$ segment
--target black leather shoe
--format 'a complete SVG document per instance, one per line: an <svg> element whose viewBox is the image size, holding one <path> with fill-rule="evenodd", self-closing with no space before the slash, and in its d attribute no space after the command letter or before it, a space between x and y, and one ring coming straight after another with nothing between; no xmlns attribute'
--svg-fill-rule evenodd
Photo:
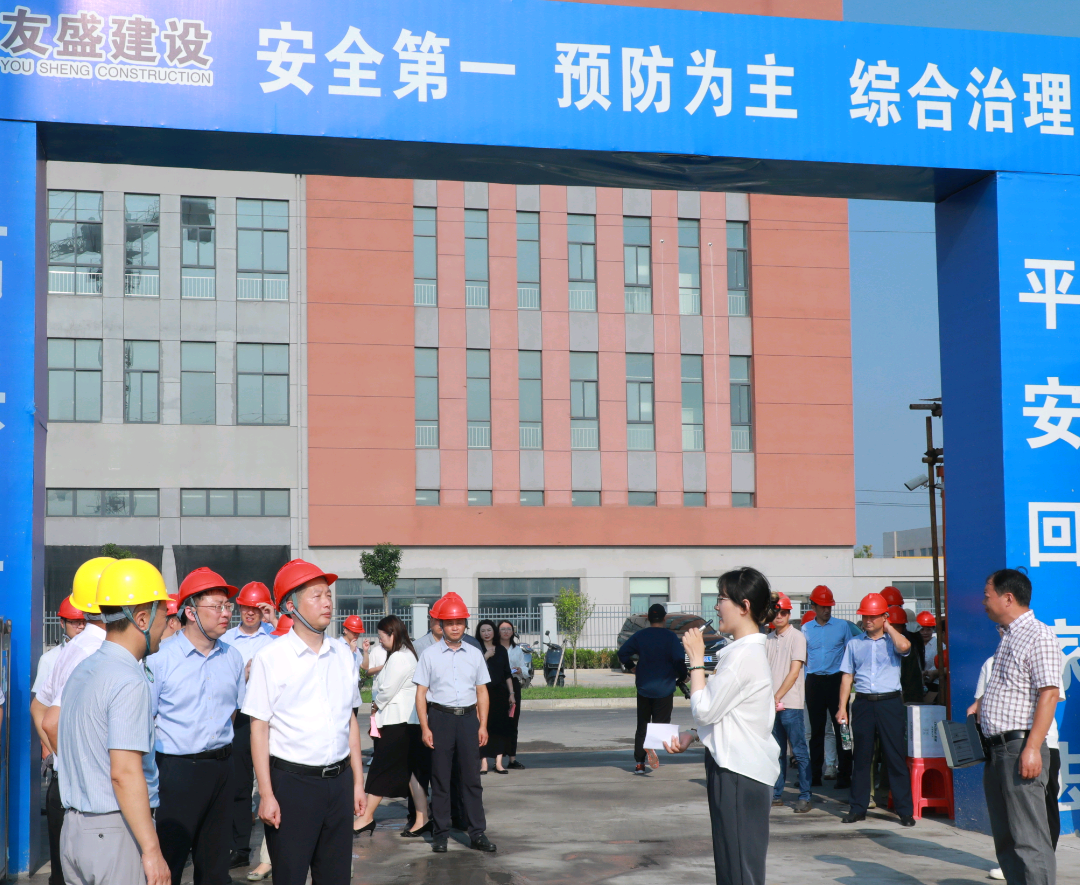
<svg viewBox="0 0 1080 885"><path fill-rule="evenodd" d="M443 839L434 839L432 843L432 851L435 853L447 853L447 841L444 837Z"/></svg>
<svg viewBox="0 0 1080 885"><path fill-rule="evenodd" d="M496 845L490 842L486 834L482 833L477 837L470 840L470 848L487 853L492 853L496 851Z"/></svg>
<svg viewBox="0 0 1080 885"><path fill-rule="evenodd" d="M230 852L229 867L231 869L250 866L250 851L234 850Z"/></svg>
<svg viewBox="0 0 1080 885"><path fill-rule="evenodd" d="M851 781L850 778L838 778L835 783L835 789L850 789L851 785Z"/></svg>
<svg viewBox="0 0 1080 885"><path fill-rule="evenodd" d="M404 829L400 832L400 836L406 838L422 838L424 835L433 831L433 821L429 821L418 829L414 830L408 828Z"/></svg>
<svg viewBox="0 0 1080 885"><path fill-rule="evenodd" d="M841 822L847 824L857 822L865 821L866 817L865 813L848 812L847 814L842 817Z"/></svg>
<svg viewBox="0 0 1080 885"><path fill-rule="evenodd" d="M907 828L914 827L916 823L914 816L900 816L900 825Z"/></svg>

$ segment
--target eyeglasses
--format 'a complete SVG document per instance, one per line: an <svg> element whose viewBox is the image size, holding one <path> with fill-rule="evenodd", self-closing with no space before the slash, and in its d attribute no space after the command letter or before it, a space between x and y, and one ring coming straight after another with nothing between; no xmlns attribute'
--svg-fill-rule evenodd
<svg viewBox="0 0 1080 885"><path fill-rule="evenodd" d="M202 604L195 607L222 614L230 613L233 611L234 605L231 601L226 603L218 604Z"/></svg>

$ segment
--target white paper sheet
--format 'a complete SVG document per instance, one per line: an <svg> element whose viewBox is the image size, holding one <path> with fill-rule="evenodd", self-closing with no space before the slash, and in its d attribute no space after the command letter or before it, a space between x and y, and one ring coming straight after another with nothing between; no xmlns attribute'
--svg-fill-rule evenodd
<svg viewBox="0 0 1080 885"><path fill-rule="evenodd" d="M644 748L659 750L664 749L664 742L670 743L679 736L679 726L675 724L667 724L651 723L647 725L647 730L644 742Z"/></svg>

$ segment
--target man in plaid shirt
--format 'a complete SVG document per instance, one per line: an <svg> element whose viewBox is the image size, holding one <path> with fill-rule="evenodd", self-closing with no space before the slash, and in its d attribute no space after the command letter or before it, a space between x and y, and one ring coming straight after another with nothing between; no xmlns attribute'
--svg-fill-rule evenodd
<svg viewBox="0 0 1080 885"><path fill-rule="evenodd" d="M1002 628L1002 637L994 658L993 670L981 701L968 711L978 715L981 728L991 751L984 770L984 788L997 857L1006 881L1012 885L1052 885L1056 880L1056 860L1047 823L1045 791L1051 757L1045 739L1054 715L1062 685L1064 658L1052 629L1036 619L1030 607L1032 585L1024 572L1005 568L988 577L984 590L984 606L989 618Z"/></svg>

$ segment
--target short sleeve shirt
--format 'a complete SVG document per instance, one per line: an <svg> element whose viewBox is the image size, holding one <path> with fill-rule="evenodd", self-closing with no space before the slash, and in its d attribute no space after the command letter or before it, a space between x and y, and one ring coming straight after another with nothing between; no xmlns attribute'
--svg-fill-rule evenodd
<svg viewBox="0 0 1080 885"><path fill-rule="evenodd" d="M775 693L789 674L792 661L801 661L804 665L794 683L781 700L786 709L802 709L805 705L805 666L807 654L807 645L805 637L799 630L789 626L783 633L771 632L767 635L766 649Z"/></svg>
<svg viewBox="0 0 1080 885"><path fill-rule="evenodd" d="M852 638L851 623L834 617L823 625L812 619L801 629L807 643L807 659L806 674L811 675L830 675L839 672L841 663L847 643Z"/></svg>
<svg viewBox="0 0 1080 885"><path fill-rule="evenodd" d="M81 633L64 645L62 653L57 657L51 673L39 689L37 699L46 707L59 706L66 682L76 667L97 651L104 641L106 634L104 629L96 623L89 622Z"/></svg>
<svg viewBox="0 0 1080 885"><path fill-rule="evenodd" d="M1029 610L1004 628L980 707L980 725L987 736L1015 730L1027 730L1032 727L1039 691L1050 686L1063 690L1062 676L1065 660L1052 629L1035 618L1034 612Z"/></svg>
<svg viewBox="0 0 1080 885"><path fill-rule="evenodd" d="M488 669L484 656L478 649L464 642L456 649L452 649L441 640L421 653L413 679L416 684L427 687L427 700L444 706L467 707L476 704L476 686L487 684L490 680Z"/></svg>

